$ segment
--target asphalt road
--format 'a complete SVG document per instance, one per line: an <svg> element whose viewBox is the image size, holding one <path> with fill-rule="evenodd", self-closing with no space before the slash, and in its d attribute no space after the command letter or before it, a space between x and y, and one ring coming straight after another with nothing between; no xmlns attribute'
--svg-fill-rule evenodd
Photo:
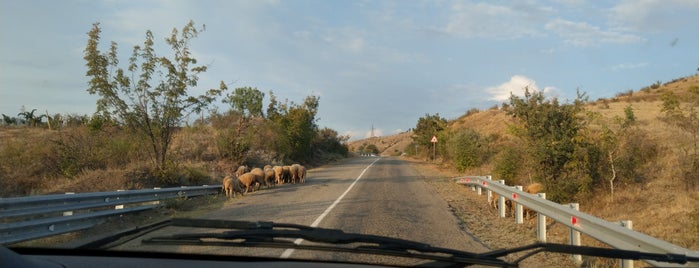
<svg viewBox="0 0 699 268"><path fill-rule="evenodd" d="M308 225L326 228L340 229L346 232L352 232L387 236L422 242L437 246L476 252L483 252L487 249L461 229L458 220L451 212L446 202L424 182L417 171L408 163L395 158L364 157L348 159L339 163L309 170L305 184L287 184L267 189L236 198L227 202L222 209L208 214L203 218L235 220L268 221ZM117 249L169 251L216 254L250 255L300 259L318 259L342 261L383 262L394 264L406 264L404 260L386 257L308 251L276 249L254 249L176 246L164 246L142 245L138 239L118 247ZM165 235L182 232L192 232L191 229L169 227L147 235ZM311 244L307 241L296 241L300 243Z"/></svg>

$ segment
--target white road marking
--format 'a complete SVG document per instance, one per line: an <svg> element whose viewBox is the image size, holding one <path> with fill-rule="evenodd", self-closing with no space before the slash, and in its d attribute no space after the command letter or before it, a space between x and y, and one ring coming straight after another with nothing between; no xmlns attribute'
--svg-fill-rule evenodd
<svg viewBox="0 0 699 268"><path fill-rule="evenodd" d="M313 227L317 227L320 223L330 212L345 196L354 186L362 177L367 170L376 162L381 158L379 157L366 167L359 175L350 186L346 189L344 193L337 198L314 222L309 226ZM285 259L290 257L295 250L293 248L289 248L284 251L280 257L280 258ZM294 244L299 245L303 242L303 239L299 239L294 240Z"/></svg>

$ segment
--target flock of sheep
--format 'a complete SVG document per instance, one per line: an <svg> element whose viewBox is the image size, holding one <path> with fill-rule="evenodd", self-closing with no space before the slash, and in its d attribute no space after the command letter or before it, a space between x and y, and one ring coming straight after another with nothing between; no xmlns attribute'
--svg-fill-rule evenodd
<svg viewBox="0 0 699 268"><path fill-rule="evenodd" d="M235 197L236 193L246 194L249 190L254 191L256 185L258 189L262 186L269 187L277 184L290 183L305 183L306 169L303 165L294 164L289 166L275 166L267 165L262 168L255 168L251 169L246 166L240 166L233 175L226 176L223 180L222 186L222 190L228 198Z"/></svg>

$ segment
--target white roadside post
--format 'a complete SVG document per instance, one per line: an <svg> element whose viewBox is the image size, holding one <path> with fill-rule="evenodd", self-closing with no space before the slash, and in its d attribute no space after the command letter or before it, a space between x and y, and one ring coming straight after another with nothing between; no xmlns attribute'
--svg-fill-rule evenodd
<svg viewBox="0 0 699 268"><path fill-rule="evenodd" d="M430 141L432 143L433 147L433 156L432 160L435 161L436 161L436 144L438 141L436 135L433 135L433 136Z"/></svg>
<svg viewBox="0 0 699 268"><path fill-rule="evenodd" d="M517 197L518 199L517 193L513 193L512 200L513 198L512 203L513 201L515 209L514 213L515 217L515 223L518 224L522 224L523 222L523 209L522 205L518 202L517 201ZM523 186L516 185L515 188L521 191L523 188Z"/></svg>
<svg viewBox="0 0 699 268"><path fill-rule="evenodd" d="M490 189L491 188L486 188L486 197L489 204L490 206L490 201L491 201L493 197L492 192ZM492 181L492 177L491 175L487 175L486 177L487 181ZM484 185L485 185L486 182L481 183Z"/></svg>
<svg viewBox="0 0 699 268"><path fill-rule="evenodd" d="M581 236L580 232L572 228L570 230L570 244L574 246L580 246L581 244ZM582 256L579 254L573 254L572 257L575 263L578 265L582 264ZM575 209L573 210L579 211L579 203L572 203L568 205L571 207L569 208ZM571 218L571 222L574 226L575 225L577 224L577 220L576 216Z"/></svg>
<svg viewBox="0 0 699 268"><path fill-rule="evenodd" d="M623 268L633 268L634 264L633 260L623 259L621 260L620 261L620 267ZM621 226L625 227L630 230L632 230L632 221L630 220L624 220L620 221Z"/></svg>
<svg viewBox="0 0 699 268"><path fill-rule="evenodd" d="M117 205L113 208L116 210L124 209L124 205L122 203L121 205ZM124 189L121 189L117 190L117 192L121 192L125 191ZM121 198L117 197L117 200Z"/></svg>
<svg viewBox="0 0 699 268"><path fill-rule="evenodd" d="M499 214L501 218L505 218L506 216L506 210L505 201L505 197L501 195L499 195L498 200L498 206ZM499 180L500 183L504 185L505 185L505 181L503 180Z"/></svg>
<svg viewBox="0 0 699 268"><path fill-rule="evenodd" d="M546 242L547 231L546 220L546 216L541 213L537 212L537 240L542 243ZM537 194L541 199L546 199L546 194L544 193L539 193Z"/></svg>
<svg viewBox="0 0 699 268"><path fill-rule="evenodd" d="M63 214L63 216L71 216L73 215L73 211L64 211ZM72 194L76 194L73 192L67 192L65 194L67 195Z"/></svg>

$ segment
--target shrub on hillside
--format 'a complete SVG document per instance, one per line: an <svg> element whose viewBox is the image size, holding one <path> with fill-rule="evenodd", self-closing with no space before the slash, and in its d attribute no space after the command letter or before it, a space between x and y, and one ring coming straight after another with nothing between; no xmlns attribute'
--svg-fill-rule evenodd
<svg viewBox="0 0 699 268"><path fill-rule="evenodd" d="M522 165L523 157L521 153L521 148L517 148L513 146L505 146L494 159L494 174L498 180L505 180L506 185L512 185L519 172L520 165Z"/></svg>
<svg viewBox="0 0 699 268"><path fill-rule="evenodd" d="M458 130L451 134L448 139L446 148L447 150L447 154L453 161L453 163L457 169L461 172L469 168L480 166L484 161L486 157L485 147L487 147L485 143L488 142L477 132L470 129L466 129L464 130Z"/></svg>

